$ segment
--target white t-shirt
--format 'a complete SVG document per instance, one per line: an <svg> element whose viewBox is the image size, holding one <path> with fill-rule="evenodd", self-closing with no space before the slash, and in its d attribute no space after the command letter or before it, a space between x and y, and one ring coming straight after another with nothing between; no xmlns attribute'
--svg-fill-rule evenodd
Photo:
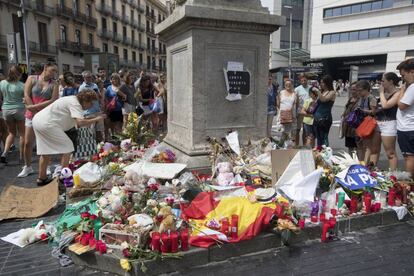
<svg viewBox="0 0 414 276"><path fill-rule="evenodd" d="M409 106L409 107L403 110L398 109L397 112L397 129L400 131L414 131L414 84L413 82L406 90L403 97L402 97L400 101L405 104Z"/></svg>
<svg viewBox="0 0 414 276"><path fill-rule="evenodd" d="M50 105L45 108L36 115L42 115L42 119L49 123L49 124L60 128L64 131L66 131L76 126L75 118L84 118L84 111L78 100L76 96L66 96L58 99Z"/></svg>
<svg viewBox="0 0 414 276"><path fill-rule="evenodd" d="M303 87L303 85L301 85L295 88L295 92L297 93L299 100L298 106L298 110L299 112L302 108L304 104L305 100L309 99L310 97L309 93L310 87L310 86Z"/></svg>

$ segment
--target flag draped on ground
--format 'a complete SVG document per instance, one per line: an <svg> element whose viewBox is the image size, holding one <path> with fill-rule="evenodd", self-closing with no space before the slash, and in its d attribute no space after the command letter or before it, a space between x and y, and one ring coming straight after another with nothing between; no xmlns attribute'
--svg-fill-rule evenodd
<svg viewBox="0 0 414 276"><path fill-rule="evenodd" d="M269 224L277 205L273 202L268 204L252 203L245 197L227 197L218 201L214 200L214 193L210 193L202 192L193 200L189 206L183 208L182 217L190 223L193 227L193 231L190 237L190 244L194 246L203 247L208 247L216 243L217 240L234 243L244 240L250 239L259 234L265 226ZM219 221L223 218L228 218L231 227L231 215L238 215L238 232L237 239L232 239L218 231L208 228L205 224L213 219Z"/></svg>

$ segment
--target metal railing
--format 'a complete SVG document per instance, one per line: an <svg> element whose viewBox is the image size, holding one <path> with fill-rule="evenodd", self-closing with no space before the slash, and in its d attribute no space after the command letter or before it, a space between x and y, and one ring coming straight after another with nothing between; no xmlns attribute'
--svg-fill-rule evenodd
<svg viewBox="0 0 414 276"><path fill-rule="evenodd" d="M132 45L131 40L131 39L127 37L123 37L122 39L122 43L126 45Z"/></svg>
<svg viewBox="0 0 414 276"><path fill-rule="evenodd" d="M95 52L99 51L99 48L94 47L93 45L89 45L84 43L73 42L73 41L58 40L57 42L57 46L59 49L71 52Z"/></svg>
<svg viewBox="0 0 414 276"><path fill-rule="evenodd" d="M36 13L45 15L49 17L51 17L55 16L56 12L56 11L53 7L36 2L32 2L30 6L33 10Z"/></svg>
<svg viewBox="0 0 414 276"><path fill-rule="evenodd" d="M124 23L125 24L130 24L130 21L129 16L125 15L123 15L120 17L120 21Z"/></svg>
<svg viewBox="0 0 414 276"><path fill-rule="evenodd" d="M116 33L112 33L112 40L116 42L121 42L122 40L122 36L120 34Z"/></svg>
<svg viewBox="0 0 414 276"><path fill-rule="evenodd" d="M98 36L99 36L106 39L112 39L113 35L114 34L110 31L106 29L100 29L102 30L98 30Z"/></svg>
<svg viewBox="0 0 414 276"><path fill-rule="evenodd" d="M97 4L96 6L96 10L103 14L104 15L108 16L112 14L112 9L109 5L105 5Z"/></svg>

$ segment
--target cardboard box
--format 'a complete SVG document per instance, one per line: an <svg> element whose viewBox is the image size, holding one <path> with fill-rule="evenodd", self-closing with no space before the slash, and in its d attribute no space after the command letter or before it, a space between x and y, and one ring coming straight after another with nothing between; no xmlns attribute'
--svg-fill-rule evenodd
<svg viewBox="0 0 414 276"><path fill-rule="evenodd" d="M271 153L272 175L272 184L275 184L282 175L290 162L294 157L299 150L297 149L278 149L276 150L272 150Z"/></svg>

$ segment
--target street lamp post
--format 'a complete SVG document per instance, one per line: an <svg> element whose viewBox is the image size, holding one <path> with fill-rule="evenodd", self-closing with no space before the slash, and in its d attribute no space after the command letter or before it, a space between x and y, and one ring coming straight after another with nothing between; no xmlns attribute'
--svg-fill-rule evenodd
<svg viewBox="0 0 414 276"><path fill-rule="evenodd" d="M291 74L292 76L291 70L292 66L291 62L292 64L292 13L293 7L291 6L286 5L282 7L290 10L290 14L289 21L290 21L289 26L289 62L289 79L291 79Z"/></svg>
<svg viewBox="0 0 414 276"><path fill-rule="evenodd" d="M29 53L28 38L27 30L26 21L25 7L24 0L21 0L21 8L23 27L24 37L25 51L25 55L27 66L27 71L30 76L30 62L29 57L30 57Z"/></svg>

